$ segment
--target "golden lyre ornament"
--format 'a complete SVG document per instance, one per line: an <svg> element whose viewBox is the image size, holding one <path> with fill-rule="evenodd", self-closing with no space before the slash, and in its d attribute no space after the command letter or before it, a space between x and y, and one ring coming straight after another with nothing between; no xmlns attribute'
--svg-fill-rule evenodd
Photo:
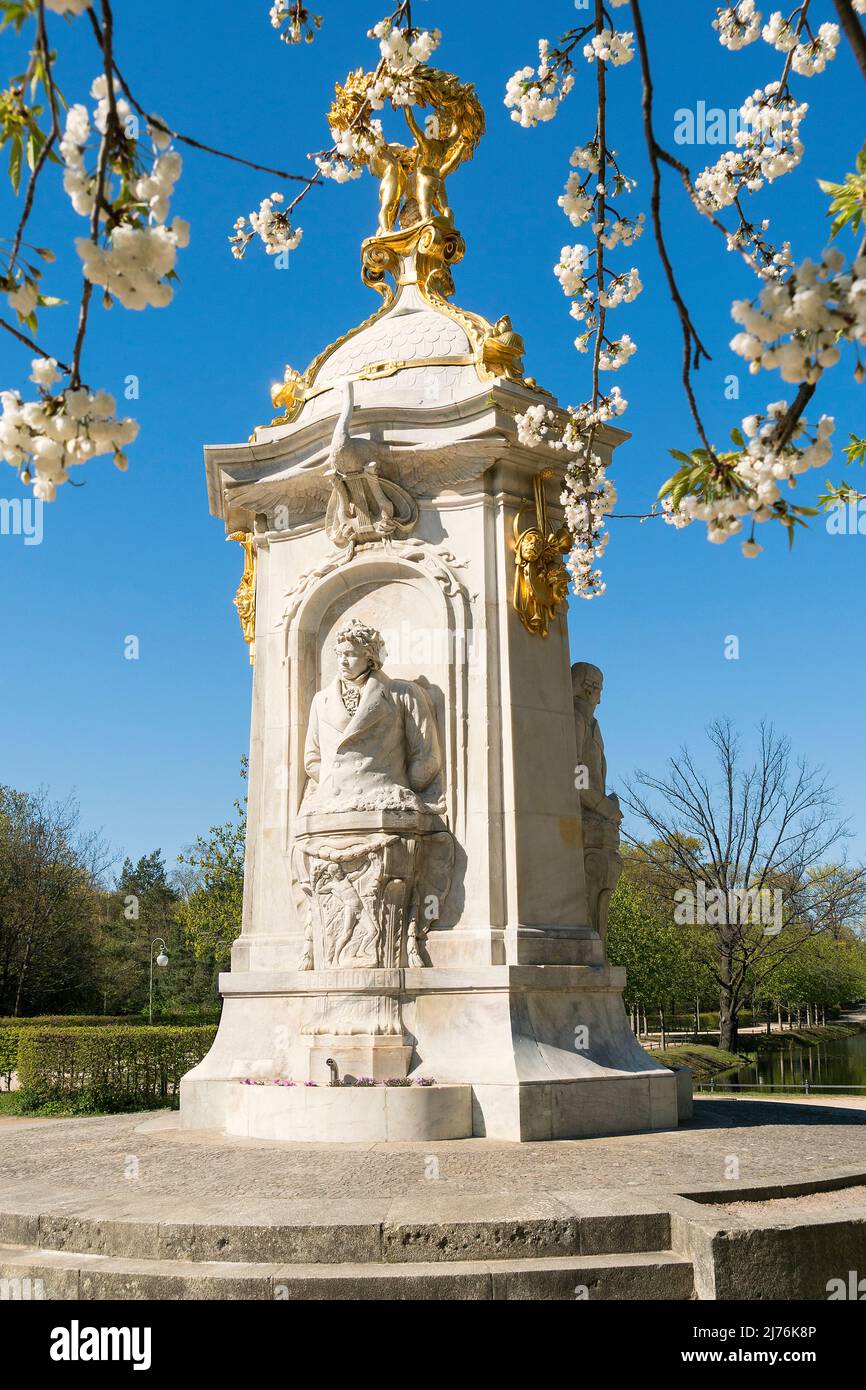
<svg viewBox="0 0 866 1390"><path fill-rule="evenodd" d="M256 569L256 555L252 533L243 531L229 533L228 539L240 542L244 552L244 567L241 579L233 601L238 613L244 639L249 647L250 664L254 664L255 654Z"/></svg>
<svg viewBox="0 0 866 1390"><path fill-rule="evenodd" d="M544 483L556 475L550 468L539 471L533 480L536 521L534 526L520 530L520 517L525 508L521 507L515 515L513 527L515 572L513 594L514 606L523 624L530 633L546 637L557 611L567 598L568 576L563 557L571 548L571 536L565 525L554 532L548 524Z"/></svg>

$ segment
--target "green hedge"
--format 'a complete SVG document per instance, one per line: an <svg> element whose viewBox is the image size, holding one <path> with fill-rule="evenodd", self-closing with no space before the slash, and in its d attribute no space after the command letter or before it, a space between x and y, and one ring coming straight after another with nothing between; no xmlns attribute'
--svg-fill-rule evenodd
<svg viewBox="0 0 866 1390"><path fill-rule="evenodd" d="M58 1015L60 1016L0 1017L0 1028L25 1028L34 1027L43 1028L114 1027L120 1026L129 1027L149 1026L147 1015L125 1015L119 1016L97 1015ZM169 1026L194 1026L215 1023L219 1017L219 1007L207 1006L157 1018L157 1023Z"/></svg>
<svg viewBox="0 0 866 1390"><path fill-rule="evenodd" d="M2 1089L8 1090L11 1083L11 1075L16 1069L19 1038L20 1034L18 1028L10 1028L0 1025L0 1082L2 1082Z"/></svg>
<svg viewBox="0 0 866 1390"><path fill-rule="evenodd" d="M170 1106L177 1095L181 1077L205 1056L216 1034L215 1026L173 1027L101 1026L87 1027L51 1027L22 1029L18 1038L17 1073L27 1104L34 1108L58 1102L76 1111L129 1111Z"/></svg>

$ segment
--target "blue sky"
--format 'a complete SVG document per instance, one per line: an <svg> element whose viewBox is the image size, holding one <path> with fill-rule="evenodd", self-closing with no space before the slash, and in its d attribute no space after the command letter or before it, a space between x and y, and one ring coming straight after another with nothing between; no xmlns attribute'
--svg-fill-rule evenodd
<svg viewBox="0 0 866 1390"><path fill-rule="evenodd" d="M248 734L250 672L232 601L242 557L208 513L202 453L204 443L241 440L270 416L268 389L287 361L301 370L319 349L375 307L358 274L359 243L375 226L373 180L313 190L301 208L304 241L284 272L252 247L242 265L231 260L227 239L232 223L278 186L275 179L187 150L172 209L193 224L173 306L159 311L95 310L84 376L122 398L125 378L138 376L141 397L128 408L143 424L125 476L103 459L80 471L85 487L64 489L45 513L42 545L0 535L0 580L5 598L0 710L4 732L0 780L21 788L78 794L85 822L133 858L160 845L168 858L230 810ZM866 652L861 615L866 537L801 531L792 556L780 531L765 527L763 556L746 562L735 543L710 547L698 525L685 532L625 519L612 521L604 598L570 605L572 658L596 661L606 672L604 727L613 784L640 766L656 770L684 740L698 748L708 719L727 713L744 731L768 716L803 755L825 767L855 825L857 853L866 843L862 706ZM581 239L557 206L571 150L593 132L593 71L587 64L557 121L528 132L510 121L501 100L505 79L575 20L574 5L415 0L415 23L444 30L436 62L476 84L489 120L477 157L448 182L452 204L469 249L457 273L457 302L494 318L507 311L527 342L526 369L566 404L589 394L587 360L573 351L574 324L552 272L561 245ZM192 0L181 6L152 1L147 7L118 5L117 54L137 99L183 132L267 164L303 172L306 152L327 143L326 113L335 79L376 57L365 31L383 12L378 4L318 0L326 22L314 46L293 49L278 41L267 20L268 0ZM648 235L615 261L638 266L646 289L615 321L638 342L638 353L616 378L631 406L623 422L634 436L617 454L618 511L643 511L672 467L666 450L695 443L681 392L679 330ZM697 378L711 434L722 444L740 417L785 394L773 373L750 379L730 350L730 300L752 292L752 278L691 211L673 177L664 181L664 210L682 287L713 358ZM802 166L752 202L802 258L825 245L826 221L816 178L842 178L862 139L862 85L844 47L826 74L794 83L809 107ZM778 74L780 56L761 43L734 55L722 50L709 27L715 5L695 0L678 8L676 29L645 6L655 65L658 136L671 146L680 108L731 107ZM649 185L641 141L638 63L610 73L609 137L639 184L633 206L644 207ZM67 247L46 288L74 300L77 288L71 240L84 226L55 192L34 218L33 239ZM55 19L51 31L65 41L59 79L68 98L81 100L96 69L96 49L82 20L67 32ZM846 364L819 389L820 409L836 415L839 446L866 415ZM39 337L61 357L68 349L73 305L45 313ZM2 385L25 385L30 356L4 336L0 349ZM679 147L695 171L718 157L718 146ZM741 399L724 399L727 374L739 373ZM725 638L739 637L740 659L725 660ZM140 639L139 660L123 658L128 635ZM1 495L20 495L9 469Z"/></svg>

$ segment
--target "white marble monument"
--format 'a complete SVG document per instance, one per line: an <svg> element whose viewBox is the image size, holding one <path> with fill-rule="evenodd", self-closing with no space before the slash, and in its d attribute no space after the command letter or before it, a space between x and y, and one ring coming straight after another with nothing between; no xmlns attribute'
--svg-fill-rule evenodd
<svg viewBox="0 0 866 1390"><path fill-rule="evenodd" d="M401 182L385 174L378 233L362 246L362 275L385 301L369 319L324 349L303 374L288 370L273 399L283 412L244 443L206 448L210 507L246 550L238 607L254 660L244 912L230 972L221 976L222 1019L213 1050L181 1083L181 1124L263 1137L316 1139L488 1137L533 1140L666 1128L677 1124L677 1079L638 1046L622 1009L623 970L607 965L603 941L609 898L618 877L618 806L605 790L603 746L594 713L602 677L589 665L571 666L566 629L564 551L557 466L518 442L514 415L552 398L523 373L523 343L505 316L494 324L453 304L452 268L464 250L441 189L430 189L430 149L400 155ZM472 89L425 68L428 100L440 90L467 159L484 126ZM608 427L595 446L607 455L624 435ZM377 1084L393 1078L436 1082L400 1090Z"/></svg>

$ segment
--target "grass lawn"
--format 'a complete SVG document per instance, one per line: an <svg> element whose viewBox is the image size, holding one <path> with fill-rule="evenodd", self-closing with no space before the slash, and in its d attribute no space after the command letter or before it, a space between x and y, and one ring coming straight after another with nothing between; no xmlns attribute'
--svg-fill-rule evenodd
<svg viewBox="0 0 866 1390"><path fill-rule="evenodd" d="M738 1055L710 1045L689 1043L652 1051L651 1056L667 1067L689 1067L696 1082L704 1082L719 1074L744 1065L746 1060Z"/></svg>

